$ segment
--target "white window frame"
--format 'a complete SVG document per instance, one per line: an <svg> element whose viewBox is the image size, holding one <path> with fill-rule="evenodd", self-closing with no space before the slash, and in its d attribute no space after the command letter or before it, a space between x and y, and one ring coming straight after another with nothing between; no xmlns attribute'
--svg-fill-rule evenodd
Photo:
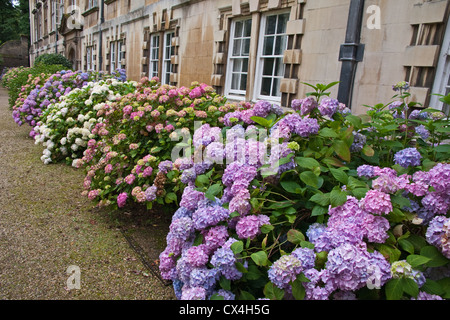
<svg viewBox="0 0 450 320"><path fill-rule="evenodd" d="M278 89L279 96L265 95L261 94L261 88L262 84L264 63L264 59L280 59L282 66L281 75L274 75L272 74L271 78L275 79L279 79L280 83L282 78L284 78L285 66L283 62L283 58L284 52L287 48L287 35L286 30L282 33L275 33L274 36L285 36L285 43L284 41L285 48L281 50L281 54L277 55L276 54L268 55L263 55L265 33L267 18L270 16L278 16L286 14L289 15L289 12L283 11L279 12L272 12L262 15L261 22L258 46L257 61L255 77L254 94L253 101L261 100L265 100L277 103L281 103L281 93ZM276 48L276 43L274 43L273 47ZM277 29L278 23L278 18L277 20L277 25L275 29ZM266 76L265 78L270 78Z"/></svg>
<svg viewBox="0 0 450 320"><path fill-rule="evenodd" d="M171 57L173 54L174 46L172 46L172 37L173 39L175 33L173 31L169 31L164 33L164 41L162 58L163 58L162 64L161 81L162 84L169 84L170 82L170 75L173 71L173 66L171 63ZM170 44L169 42L168 40L170 40Z"/></svg>
<svg viewBox="0 0 450 320"><path fill-rule="evenodd" d="M245 98L247 90L249 79L249 74L251 55L250 49L252 44L249 44L249 50L248 55L242 55L234 56L233 54L235 47L235 40L241 40L241 45L243 40L248 40L252 41L251 36L251 28L250 31L250 36L246 37L243 33L240 37L235 38L236 24L242 22L244 23L243 27L244 29L246 21L250 21L251 27L253 22L252 17L246 17L242 18L233 20L231 26L230 31L229 50L226 74L225 95L232 99L240 99ZM241 76L245 74L242 70L238 71L234 71L235 62L239 60L243 60L247 58L247 69L246 76L247 74L246 88L245 90L237 89L232 89L233 75L236 74L240 74Z"/></svg>
<svg viewBox="0 0 450 320"><path fill-rule="evenodd" d="M447 26L437 67L434 85L432 89L432 93L437 94L441 94L446 95L450 93L450 23L447 23ZM449 114L450 110L450 106L444 104L439 100L439 96L432 95L430 101L430 107L436 109L442 110L448 114Z"/></svg>
<svg viewBox="0 0 450 320"><path fill-rule="evenodd" d="M110 44L110 71L111 73L116 71L117 68L116 67L117 60L116 53L116 41L112 41Z"/></svg>
<svg viewBox="0 0 450 320"><path fill-rule="evenodd" d="M114 41L110 41L110 72L112 73L116 71L117 69L121 69L122 67L122 60L124 56L123 48L124 42L123 40L118 40Z"/></svg>
<svg viewBox="0 0 450 320"><path fill-rule="evenodd" d="M156 77L154 76L159 77L160 65L159 67L160 62L159 59L161 55L160 49L160 34L152 34L150 37L150 43L149 70L149 78Z"/></svg>
<svg viewBox="0 0 450 320"><path fill-rule="evenodd" d="M86 47L86 71L95 71L96 69L96 58L94 54L94 46L90 46Z"/></svg>

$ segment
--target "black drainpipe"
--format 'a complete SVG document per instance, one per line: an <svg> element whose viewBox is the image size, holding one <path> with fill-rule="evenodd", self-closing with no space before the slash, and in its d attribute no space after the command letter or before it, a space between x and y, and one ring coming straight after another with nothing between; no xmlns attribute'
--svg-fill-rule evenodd
<svg viewBox="0 0 450 320"><path fill-rule="evenodd" d="M103 68L103 61L102 44L103 40L102 29L102 25L104 22L105 21L104 16L104 0L101 1L100 15L99 34L99 48L98 52L99 56L99 66L98 70L101 71Z"/></svg>
<svg viewBox="0 0 450 320"><path fill-rule="evenodd" d="M360 43L360 39L364 13L364 0L351 0L345 39L345 43L341 45L340 50L339 59L342 63L338 96L338 100L351 108L351 102L357 63L362 61L363 59L365 45Z"/></svg>

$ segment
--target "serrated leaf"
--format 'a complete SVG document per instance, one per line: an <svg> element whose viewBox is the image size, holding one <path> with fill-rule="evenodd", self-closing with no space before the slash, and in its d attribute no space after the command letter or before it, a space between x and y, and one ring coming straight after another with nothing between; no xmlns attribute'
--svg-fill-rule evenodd
<svg viewBox="0 0 450 320"><path fill-rule="evenodd" d="M350 162L351 158L351 154L349 146L343 141L341 140L335 140L332 145L334 150L339 157L343 160L349 162Z"/></svg>
<svg viewBox="0 0 450 320"><path fill-rule="evenodd" d="M306 185L311 186L315 188L318 188L319 183L319 179L318 178L313 172L309 171L305 171L300 174L300 178Z"/></svg>
<svg viewBox="0 0 450 320"><path fill-rule="evenodd" d="M242 252L244 247L244 245L242 241L237 241L233 243L230 247L234 254L238 254Z"/></svg>
<svg viewBox="0 0 450 320"><path fill-rule="evenodd" d="M420 255L430 258L430 260L427 264L428 267L438 267L443 266L450 262L450 260L443 256L442 254L436 247L432 246L426 246L426 247L421 248Z"/></svg>
<svg viewBox="0 0 450 320"><path fill-rule="evenodd" d="M385 286L385 291L387 300L399 300L402 298L403 294L403 288L400 279L391 279Z"/></svg>
<svg viewBox="0 0 450 320"><path fill-rule="evenodd" d="M293 181L281 181L280 183L284 190L288 192L296 194L300 194L301 193L303 188L297 183Z"/></svg>
<svg viewBox="0 0 450 320"><path fill-rule="evenodd" d="M281 289L276 286L271 282L268 282L265 286L263 291L266 298L270 299L271 300L282 300L284 296L285 292Z"/></svg>
<svg viewBox="0 0 450 320"><path fill-rule="evenodd" d="M253 261L254 261L256 265L261 266L266 266L268 262L268 260L266 252L262 251L261 251L254 253L250 256Z"/></svg>
<svg viewBox="0 0 450 320"><path fill-rule="evenodd" d="M427 263L432 260L429 258L424 256L411 254L412 255L407 256L407 262L414 268L418 267Z"/></svg>
<svg viewBox="0 0 450 320"><path fill-rule="evenodd" d="M340 190L332 190L330 194L330 202L332 207L337 207L342 205L347 202L347 193Z"/></svg>
<svg viewBox="0 0 450 320"><path fill-rule="evenodd" d="M298 300L304 300L306 293L306 291L302 283L299 279L294 280L291 285L292 289L292 293L295 299Z"/></svg>
<svg viewBox="0 0 450 320"><path fill-rule="evenodd" d="M348 181L348 176L343 170L332 168L330 168L330 171L335 179L345 185L347 185Z"/></svg>
<svg viewBox="0 0 450 320"><path fill-rule="evenodd" d="M305 237L302 232L299 231L294 229L292 229L288 231L287 236L287 240L292 243L298 245L303 241L305 241Z"/></svg>
<svg viewBox="0 0 450 320"><path fill-rule="evenodd" d="M320 167L320 163L316 160L312 158L306 157L297 157L296 156L295 161L300 167L312 170L318 167Z"/></svg>
<svg viewBox="0 0 450 320"><path fill-rule="evenodd" d="M328 193L325 194L321 193L315 193L309 200L320 205L321 206L328 206L330 203L330 194Z"/></svg>

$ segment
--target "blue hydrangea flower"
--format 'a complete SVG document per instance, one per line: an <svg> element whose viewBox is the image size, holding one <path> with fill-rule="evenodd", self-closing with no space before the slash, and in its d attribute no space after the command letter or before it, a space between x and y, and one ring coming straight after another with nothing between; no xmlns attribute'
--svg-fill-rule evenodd
<svg viewBox="0 0 450 320"><path fill-rule="evenodd" d="M407 148L398 152L394 155L394 159L395 163L405 168L407 168L410 166L414 166L412 167L418 166L421 164L421 160L422 156L416 148Z"/></svg>

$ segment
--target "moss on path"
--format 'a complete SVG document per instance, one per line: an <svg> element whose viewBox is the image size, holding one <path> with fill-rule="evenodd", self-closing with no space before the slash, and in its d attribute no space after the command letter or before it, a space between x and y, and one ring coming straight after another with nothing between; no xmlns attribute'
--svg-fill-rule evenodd
<svg viewBox="0 0 450 320"><path fill-rule="evenodd" d="M28 137L29 127L18 127L12 119L8 104L7 91L0 87L0 299L34 300L99 299L107 300L118 299L145 299L166 300L174 298L171 286L164 286L161 281L146 269L135 252L130 247L118 227L126 228L135 234L145 249L156 257L164 242L167 221L158 216L141 218L137 222L122 213L111 216L107 212L93 208L91 203L80 195L84 176L82 171L61 164L44 165L40 159L42 147L34 145L33 140ZM81 273L81 290L68 290L66 269L72 265L79 266Z"/></svg>

